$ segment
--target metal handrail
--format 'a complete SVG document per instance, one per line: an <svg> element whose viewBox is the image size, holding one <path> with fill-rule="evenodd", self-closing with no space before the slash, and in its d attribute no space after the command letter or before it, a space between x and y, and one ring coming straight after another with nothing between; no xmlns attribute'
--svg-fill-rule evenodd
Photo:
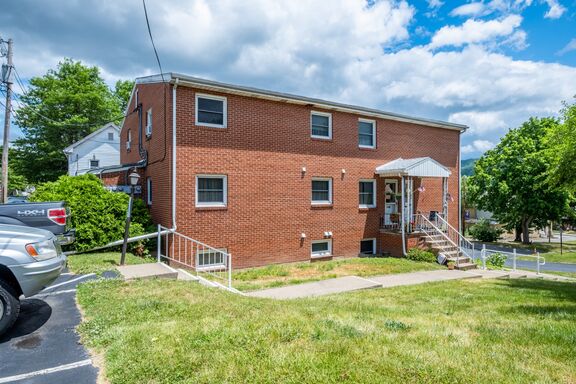
<svg viewBox="0 0 576 384"><path fill-rule="evenodd" d="M487 269L486 264L487 254L490 253L495 254L497 253L505 255L508 259L507 255L511 255L513 263L512 271L517 272L517 264L516 262L518 257L530 257L536 259L536 270L537 270L536 274L539 275L540 273L540 267L546 264L545 258L538 252L534 255L526 254L517 254L516 248L513 249L513 252L500 251L496 250L486 249L485 243L483 244L481 252L482 267L483 271Z"/></svg>
<svg viewBox="0 0 576 384"><path fill-rule="evenodd" d="M460 252L461 252L467 255L466 256L470 257L462 248L462 247L458 245L451 239L440 229L435 225L427 218L422 214L414 214L415 220L413 221L417 222L417 219L423 220L424 223L431 226L438 234L445 238L446 242L447 241ZM428 237L429 236L430 236L428 232L421 226L420 225L419 229L424 231ZM456 260L456 264L459 268L459 259L460 259L457 254Z"/></svg>
<svg viewBox="0 0 576 384"><path fill-rule="evenodd" d="M446 219L441 216L436 216L442 223L443 224L447 226L450 230L458 236L458 240L459 244L464 243L467 247L465 248L468 248L472 250L472 259L474 259L474 253L475 248L474 243L464 237L464 235L462 234L451 225L450 224Z"/></svg>

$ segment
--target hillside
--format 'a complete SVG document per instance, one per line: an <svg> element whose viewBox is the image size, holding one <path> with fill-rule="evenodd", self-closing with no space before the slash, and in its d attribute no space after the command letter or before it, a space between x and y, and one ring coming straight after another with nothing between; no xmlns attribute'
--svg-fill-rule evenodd
<svg viewBox="0 0 576 384"><path fill-rule="evenodd" d="M479 159L466 159L461 161L461 175L464 176L472 176L474 173L474 168L475 162Z"/></svg>

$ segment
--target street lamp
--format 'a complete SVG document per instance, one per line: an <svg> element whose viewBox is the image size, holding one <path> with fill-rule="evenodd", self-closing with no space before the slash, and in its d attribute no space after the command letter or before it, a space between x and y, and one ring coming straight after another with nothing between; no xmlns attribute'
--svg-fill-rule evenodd
<svg viewBox="0 0 576 384"><path fill-rule="evenodd" d="M130 185L130 194L128 207L126 217L126 221L124 234L124 238L120 263L120 265L125 265L125 257L127 249L127 244L128 240L131 217L132 206L135 186L139 183L140 175L134 171L128 176Z"/></svg>

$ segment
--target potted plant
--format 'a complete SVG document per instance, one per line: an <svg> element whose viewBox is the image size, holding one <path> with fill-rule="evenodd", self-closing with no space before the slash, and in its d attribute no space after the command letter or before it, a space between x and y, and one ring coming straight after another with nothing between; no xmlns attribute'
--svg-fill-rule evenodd
<svg viewBox="0 0 576 384"><path fill-rule="evenodd" d="M453 261L449 261L447 264L448 269L450 270L454 270L455 266L455 263Z"/></svg>

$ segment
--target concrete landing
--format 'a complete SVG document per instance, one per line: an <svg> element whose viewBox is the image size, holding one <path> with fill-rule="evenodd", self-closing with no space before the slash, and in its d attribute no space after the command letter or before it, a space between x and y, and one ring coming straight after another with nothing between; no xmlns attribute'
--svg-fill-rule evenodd
<svg viewBox="0 0 576 384"><path fill-rule="evenodd" d="M346 276L322 281L307 283L276 288L267 289L259 291L245 293L248 296L279 299L290 299L325 295L365 289L377 288L381 287L381 284L367 279L355 276Z"/></svg>
<svg viewBox="0 0 576 384"><path fill-rule="evenodd" d="M380 284L384 288L400 286L413 285L431 282L462 279L477 278L482 277L468 271L454 270L435 270L433 271L425 271L399 274L395 274L380 276L375 276L368 278L371 280Z"/></svg>
<svg viewBox="0 0 576 384"><path fill-rule="evenodd" d="M119 266L117 268L120 273L125 280L139 279L160 278L176 279L178 276L178 271L171 268L162 263L149 263L147 264L143 264Z"/></svg>

